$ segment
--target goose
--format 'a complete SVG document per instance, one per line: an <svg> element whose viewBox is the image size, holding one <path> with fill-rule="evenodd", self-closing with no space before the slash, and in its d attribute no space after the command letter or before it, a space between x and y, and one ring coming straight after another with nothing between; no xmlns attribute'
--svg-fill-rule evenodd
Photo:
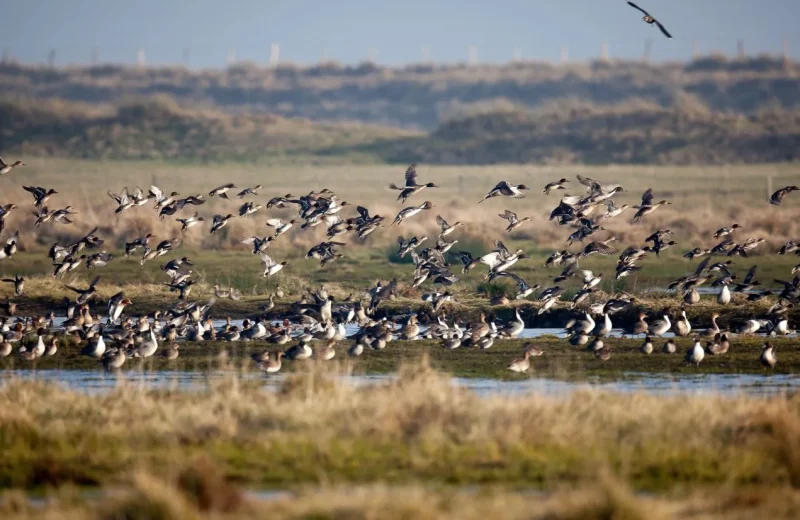
<svg viewBox="0 0 800 520"><path fill-rule="evenodd" d="M640 348L640 351L644 354L648 355L652 353L654 349L653 348L652 336L648 335L645 339L644 342Z"/></svg>
<svg viewBox="0 0 800 520"><path fill-rule="evenodd" d="M681 310L681 315L682 319L680 319L673 323L672 329L676 336L683 337L688 336L692 329L691 325L686 314L685 310Z"/></svg>
<svg viewBox="0 0 800 520"><path fill-rule="evenodd" d="M774 369L777 362L777 359L774 346L767 342L762 346L762 351L760 357L761 364L766 368Z"/></svg>
<svg viewBox="0 0 800 520"><path fill-rule="evenodd" d="M685 359L687 363L692 363L699 367L700 362L704 359L705 355L705 351L702 346L698 338L696 338L692 347L688 349Z"/></svg>

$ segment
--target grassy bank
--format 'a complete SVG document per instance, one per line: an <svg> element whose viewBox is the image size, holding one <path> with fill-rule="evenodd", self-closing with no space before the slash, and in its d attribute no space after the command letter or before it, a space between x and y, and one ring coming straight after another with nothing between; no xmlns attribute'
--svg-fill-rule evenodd
<svg viewBox="0 0 800 520"><path fill-rule="evenodd" d="M203 392L145 391L123 385L109 394L89 395L39 383L6 382L0 389L0 448L4 454L0 470L0 486L28 489L69 483L92 486L114 483L136 469L164 477L202 453L220 467L220 475L247 486L279 487L323 483L417 482L459 484L495 484L552 489L593 476L606 467L638 489L670 491L689 485L721 484L786 486L800 483L800 422L796 397L777 397L769 400L707 396L656 397L646 394L575 393L563 398L534 395L483 398L451 385L449 380L423 365L405 365L397 379L362 388L338 381L329 369L318 368L287 378L277 392L264 391L230 380Z"/></svg>
<svg viewBox="0 0 800 520"><path fill-rule="evenodd" d="M780 361L774 370L766 371L758 361L764 338L732 338L730 351L722 356L707 356L699 367L684 364L684 354L694 341L690 339L677 339L677 353L669 355L660 352L665 339L654 340L655 352L648 356L640 353L641 339L608 338L604 343L612 349L612 358L605 362L598 361L591 352L582 347L573 347L564 339L547 336L533 340L499 340L488 350L465 348L451 351L442 348L438 341L393 341L382 351L367 350L359 358L349 358L346 351L352 342L341 342L336 349L336 358L327 364L345 373L364 374L392 374L404 363L424 358L436 369L454 376L508 380L522 380L532 376L573 381L593 380L613 381L634 377L639 374L685 375L694 374L790 374L800 372L800 354L795 339L771 339ZM259 371L249 356L266 351L276 352L286 349L263 342L204 342L200 343L180 343L180 358L171 362L155 357L146 360L128 359L122 371L174 370L199 371L226 369ZM0 360L0 369L77 369L102 371L102 365L92 358L80 355L80 347L65 343L55 356L39 358L33 364L12 356ZM543 356L535 358L530 374L516 374L505 369L511 361L521 356L523 345L530 341L546 351ZM289 373L306 371L313 361L284 362L283 371Z"/></svg>
<svg viewBox="0 0 800 520"><path fill-rule="evenodd" d="M175 477L165 479L137 472L120 485L109 486L98 498L89 498L70 488L56 490L47 494L42 505L32 505L22 493L14 491L0 495L0 512L7 519L38 518L56 520L95 518L100 519L173 519L237 519L260 517L284 519L376 519L393 518L479 520L489 517L525 520L595 520L712 519L794 518L800 499L795 491L786 487L773 488L753 486L745 488L705 487L684 493L653 495L636 494L624 482L604 474L574 487L565 487L550 493L533 493L494 488L465 489L403 485L328 486L305 488L266 502L250 495L220 477L208 463L201 459L176 472Z"/></svg>

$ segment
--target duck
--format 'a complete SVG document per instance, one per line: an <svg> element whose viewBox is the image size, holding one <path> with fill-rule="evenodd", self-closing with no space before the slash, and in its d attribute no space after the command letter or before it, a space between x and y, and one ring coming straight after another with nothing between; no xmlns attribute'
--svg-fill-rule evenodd
<svg viewBox="0 0 800 520"><path fill-rule="evenodd" d="M612 351L610 347L604 347L594 351L595 358L603 362L607 361L611 359Z"/></svg>
<svg viewBox="0 0 800 520"><path fill-rule="evenodd" d="M493 345L494 341L494 335L489 335L479 339L475 345L479 349L484 350L488 349Z"/></svg>
<svg viewBox="0 0 800 520"><path fill-rule="evenodd" d="M669 319L669 317L665 312L663 315L663 319L659 319L651 322L649 326L648 333L655 336L662 336L669 331L672 325Z"/></svg>
<svg viewBox="0 0 800 520"><path fill-rule="evenodd" d="M349 347L347 352L349 356L353 357L357 357L362 355L364 351L364 344L360 341L358 341Z"/></svg>
<svg viewBox="0 0 800 520"><path fill-rule="evenodd" d="M517 337L521 334L524 329L525 325L524 321L521 317L517 306L515 309L515 319L511 321L504 327L499 331L500 335L509 338L513 339Z"/></svg>
<svg viewBox="0 0 800 520"><path fill-rule="evenodd" d="M702 346L698 338L695 338L693 346L688 349L685 359L687 363L694 364L699 367L700 362L704 359L705 355L705 351Z"/></svg>
<svg viewBox="0 0 800 520"><path fill-rule="evenodd" d="M178 344L172 343L167 345L167 347L160 352L160 357L170 361L177 359L179 356L179 350L180 346Z"/></svg>
<svg viewBox="0 0 800 520"><path fill-rule="evenodd" d="M518 359L513 360L507 367L508 370L518 373L524 373L528 371L531 365L530 356L531 358L531 353L529 350L525 350L523 357Z"/></svg>
<svg viewBox="0 0 800 520"><path fill-rule="evenodd" d="M263 277L269 277L273 276L282 270L289 263L285 261L278 263L267 253L260 253L261 260L264 267Z"/></svg>
<svg viewBox="0 0 800 520"><path fill-rule="evenodd" d="M665 343L662 348L662 352L668 354L673 354L677 351L677 347L673 339L669 338Z"/></svg>
<svg viewBox="0 0 800 520"><path fill-rule="evenodd" d="M532 219L528 216L519 218L516 213L512 212L506 209L503 214L499 214L499 217L508 221L508 226L506 227L505 232L510 233L517 229L523 224L530 221Z"/></svg>
<svg viewBox="0 0 800 520"><path fill-rule="evenodd" d="M293 219L286 222L279 218L275 218L267 220L266 225L274 228L275 230L274 239L285 233L289 231L297 221Z"/></svg>
<svg viewBox="0 0 800 520"><path fill-rule="evenodd" d="M282 353L288 359L293 360L305 360L311 358L313 352L310 346L305 342L299 342L299 343L291 347Z"/></svg>
<svg viewBox="0 0 800 520"><path fill-rule="evenodd" d="M717 296L717 303L721 305L726 305L730 303L731 299L731 295L730 290L727 284L722 284L719 292Z"/></svg>
<svg viewBox="0 0 800 520"><path fill-rule="evenodd" d="M232 189L237 189L234 183L227 183L216 188L210 191L208 195L212 198L217 195L224 199L229 200L227 192Z"/></svg>
<svg viewBox="0 0 800 520"><path fill-rule="evenodd" d="M15 168L22 166L26 166L26 164L20 160L18 160L12 163L6 163L0 156L0 176L5 175L11 172Z"/></svg>
<svg viewBox="0 0 800 520"><path fill-rule="evenodd" d="M523 198L526 194L523 192L531 190L526 185L522 184L516 185L509 183L506 181L501 181L493 188L486 195L479 203L481 203L486 200L498 196L503 196L517 198Z"/></svg>
<svg viewBox="0 0 800 520"><path fill-rule="evenodd" d="M416 215L424 210L429 210L434 207L433 203L429 201L426 201L418 206L412 206L405 208L399 212L390 227L396 224L399 225L405 220Z"/></svg>
<svg viewBox="0 0 800 520"><path fill-rule="evenodd" d="M681 310L681 319L680 319L673 323L672 329L676 336L684 337L689 335L692 329L691 325L686 314L685 310Z"/></svg>
<svg viewBox="0 0 800 520"><path fill-rule="evenodd" d="M220 230L227 225L228 221L235 217L233 214L221 215L217 214L213 216L212 223L210 230L210 234L216 234Z"/></svg>
<svg viewBox="0 0 800 520"><path fill-rule="evenodd" d="M401 339L408 340L412 340L417 338L420 332L420 328L418 324L418 320L416 315L412 315L408 320L407 324L400 330L400 335Z"/></svg>
<svg viewBox="0 0 800 520"><path fill-rule="evenodd" d="M125 362L127 357L124 350L122 348L107 352L103 357L102 360L104 367L107 371L111 371L116 370L122 367Z"/></svg>
<svg viewBox="0 0 800 520"><path fill-rule="evenodd" d="M630 330L631 334L636 335L646 334L649 330L649 325L645 320L646 314L641 311L638 315L638 319L633 325Z"/></svg>
<svg viewBox="0 0 800 520"><path fill-rule="evenodd" d="M563 185L569 182L567 179L563 178L562 179L546 184L542 192L544 195L549 195L552 190L563 190L567 188Z"/></svg>
<svg viewBox="0 0 800 520"><path fill-rule="evenodd" d="M596 337L589 345L587 348L589 350L595 352L604 348L604 343L601 337Z"/></svg>
<svg viewBox="0 0 800 520"><path fill-rule="evenodd" d="M704 337L713 337L717 335L721 330L716 321L719 316L720 316L718 312L713 312L711 316L711 326L704 331L703 334Z"/></svg>
<svg viewBox="0 0 800 520"><path fill-rule="evenodd" d="M276 373L280 371L282 367L282 359L286 354L283 352L277 352L274 359L269 359L269 357L260 365L262 370L269 374Z"/></svg>
<svg viewBox="0 0 800 520"><path fill-rule="evenodd" d="M774 369L777 362L777 357L775 353L775 348L770 342L766 342L762 347L762 351L760 357L761 364L766 368Z"/></svg>
<svg viewBox="0 0 800 520"><path fill-rule="evenodd" d="M332 360L335 356L335 346L336 342L333 340L329 340L323 348L318 349L314 358L326 361Z"/></svg>
<svg viewBox="0 0 800 520"><path fill-rule="evenodd" d="M58 338L54 336L51 339L44 352L44 356L52 356L56 354L58 349Z"/></svg>
<svg viewBox="0 0 800 520"><path fill-rule="evenodd" d="M652 353L654 349L653 347L652 336L648 335L647 337L646 335L644 342L640 348L640 351L644 354L648 355Z"/></svg>
<svg viewBox="0 0 800 520"><path fill-rule="evenodd" d="M152 327L149 332L149 340L144 342L136 349L134 353L134 357L146 358L150 357L154 355L158 348L158 343L155 336Z"/></svg>
<svg viewBox="0 0 800 520"><path fill-rule="evenodd" d="M594 330L591 334L600 337L607 337L610 333L613 327L610 317L608 313L603 313L603 322L597 324Z"/></svg>
<svg viewBox="0 0 800 520"><path fill-rule="evenodd" d="M406 169L405 176L405 183L401 188L393 183L389 183L389 188L393 190L397 190L401 192L396 199L402 203L404 203L410 197L426 188L439 188L436 184L432 182L420 184L417 182L418 174L416 170L418 164L412 164Z"/></svg>
<svg viewBox="0 0 800 520"><path fill-rule="evenodd" d="M442 339L441 346L446 349L451 350L458 349L461 345L462 340L464 334L460 327L456 326L451 337Z"/></svg>
<svg viewBox="0 0 800 520"><path fill-rule="evenodd" d="M584 330L572 335L569 340L570 344L574 346L583 346L587 344L589 339L588 335Z"/></svg>
<svg viewBox="0 0 800 520"><path fill-rule="evenodd" d="M12 344L4 339L6 338L0 338L0 358L8 357L11 353L13 349Z"/></svg>

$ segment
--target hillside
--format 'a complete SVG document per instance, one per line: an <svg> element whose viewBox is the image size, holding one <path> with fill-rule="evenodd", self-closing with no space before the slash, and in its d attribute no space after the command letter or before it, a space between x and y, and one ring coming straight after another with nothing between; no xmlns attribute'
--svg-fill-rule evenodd
<svg viewBox="0 0 800 520"><path fill-rule="evenodd" d="M617 61L584 63L574 62L562 66L533 62L469 67L460 65L389 68L367 64L354 67L331 64L304 68L285 65L272 69L242 63L223 70L191 70L179 67L144 68L109 65L90 67L49 68L6 64L0 66L0 93L92 103L118 104L129 98L166 94L183 105L201 103L231 112L261 112L316 121L351 121L395 127L433 130L447 120L470 113L476 105L497 104L536 108L570 97L598 105L615 105L640 100L665 108L674 108L682 95L691 95L714 112L753 114L765 108L794 109L800 107L800 65L777 58L762 57L737 60L709 57L687 63L653 64Z"/></svg>
<svg viewBox="0 0 800 520"><path fill-rule="evenodd" d="M52 99L0 98L0 150L24 155L111 159L259 160L263 159L306 160L319 151L335 147L350 147L370 145L384 139L413 135L408 131L362 124L328 124L267 114L233 114L206 107L182 107L169 97L157 96L151 98L131 100L115 105L91 105ZM354 155L347 158L352 161L360 160Z"/></svg>

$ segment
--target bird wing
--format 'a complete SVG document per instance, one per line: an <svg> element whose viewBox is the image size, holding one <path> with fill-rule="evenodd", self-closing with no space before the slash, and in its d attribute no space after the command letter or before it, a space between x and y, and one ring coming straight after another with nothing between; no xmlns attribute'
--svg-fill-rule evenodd
<svg viewBox="0 0 800 520"><path fill-rule="evenodd" d="M259 255L263 264L264 264L265 268L267 268L271 267L275 265L275 262L269 254L265 253L260 253Z"/></svg>
<svg viewBox="0 0 800 520"><path fill-rule="evenodd" d="M495 245L498 251L497 252L504 258L510 256L510 253L506 246L504 245L502 241L498 240L496 242L495 240Z"/></svg>
<svg viewBox="0 0 800 520"><path fill-rule="evenodd" d="M369 219L369 210L366 208L362 206L357 206L357 210L361 217L365 219Z"/></svg>
<svg viewBox="0 0 800 520"><path fill-rule="evenodd" d="M649 13L634 3L630 1L628 1L627 4L643 13L644 15L649 16L650 16Z"/></svg>
<svg viewBox="0 0 800 520"><path fill-rule="evenodd" d="M593 279L594 277L592 271L588 270L581 270L581 272L583 276L585 282L587 282Z"/></svg>
<svg viewBox="0 0 800 520"><path fill-rule="evenodd" d="M515 213L505 209L503 214L499 214L499 218L500 217L509 221L509 223L515 223L518 219L516 214Z"/></svg>
<svg viewBox="0 0 800 520"><path fill-rule="evenodd" d="M439 226L444 230L448 229L450 227L448 223L439 215L436 216L436 221Z"/></svg>
<svg viewBox="0 0 800 520"><path fill-rule="evenodd" d="M664 35L668 38L672 39L672 36L664 26L657 20L655 20L655 22L658 27Z"/></svg>
<svg viewBox="0 0 800 520"><path fill-rule="evenodd" d="M149 189L149 194L154 198L159 201L163 199L163 191L159 188L157 186L151 185Z"/></svg>
<svg viewBox="0 0 800 520"><path fill-rule="evenodd" d="M748 284L752 282L755 276L757 268L757 265L753 265L748 271L746 276L744 280L744 284Z"/></svg>
<svg viewBox="0 0 800 520"><path fill-rule="evenodd" d="M709 255L704 261L699 264L695 272L695 274L699 276L707 267L711 260L711 258Z"/></svg>
<svg viewBox="0 0 800 520"><path fill-rule="evenodd" d="M406 186L416 186L416 181L418 175L416 169L417 164L411 164L407 169L405 173Z"/></svg>
<svg viewBox="0 0 800 520"><path fill-rule="evenodd" d="M592 191L600 191L601 186L598 182L590 178L581 176L580 174L576 176L580 183L588 187Z"/></svg>
<svg viewBox="0 0 800 520"><path fill-rule="evenodd" d="M642 195L641 201L642 201L641 205L644 206L650 206L652 205L653 197L654 197L652 188L648 188Z"/></svg>

